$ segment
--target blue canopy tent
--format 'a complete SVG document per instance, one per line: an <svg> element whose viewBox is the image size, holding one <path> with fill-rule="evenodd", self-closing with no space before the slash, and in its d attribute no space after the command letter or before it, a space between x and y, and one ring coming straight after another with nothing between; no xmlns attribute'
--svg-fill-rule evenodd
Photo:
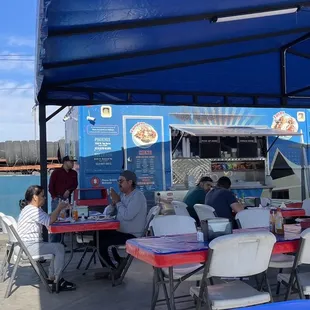
<svg viewBox="0 0 310 310"><path fill-rule="evenodd" d="M105 104L145 104L172 105L266 107L307 107L310 99L310 1L285 0L194 0L190 1L168 0L40 0L38 10L36 97L39 108L41 152L41 183L47 188L46 162L46 122L66 106ZM61 106L51 115L46 118L45 105Z"/></svg>

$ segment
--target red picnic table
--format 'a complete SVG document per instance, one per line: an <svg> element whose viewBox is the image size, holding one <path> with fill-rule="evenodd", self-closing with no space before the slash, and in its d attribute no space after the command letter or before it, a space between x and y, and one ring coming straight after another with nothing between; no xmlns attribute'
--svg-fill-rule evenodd
<svg viewBox="0 0 310 310"><path fill-rule="evenodd" d="M60 221L53 224L49 227L49 231L52 233L65 233L84 232L89 231L110 230L115 230L119 229L120 225L119 221L111 219L107 219L103 220L86 220L82 221L80 220L72 223L69 221Z"/></svg>
<svg viewBox="0 0 310 310"><path fill-rule="evenodd" d="M305 210L301 208L285 208L287 209L282 209L281 212L283 217L286 218L302 217L306 215Z"/></svg>
<svg viewBox="0 0 310 310"><path fill-rule="evenodd" d="M49 228L50 233L70 233L71 237L71 241L70 256L68 261L65 265L63 271L65 270L70 263L73 257L73 239L74 233L83 232L96 231L96 243L97 253L102 262L106 265L110 272L113 287L115 285L114 276L113 270L111 268L100 255L99 246L99 231L106 230L118 230L120 227L120 222L116 220L112 219L88 220L79 220L74 222L66 221L60 221L53 223Z"/></svg>
<svg viewBox="0 0 310 310"><path fill-rule="evenodd" d="M166 268L179 265L200 263L206 261L208 253L208 243L198 242L196 234L190 234L186 235L182 235L159 237L154 237L131 239L126 242L126 252L140 260L158 268ZM295 253L298 249L300 234L300 227L297 223L290 225L285 225L285 236L277 236L277 242L274 247L273 254ZM268 230L268 228L256 228L252 229L240 229L234 230L234 233Z"/></svg>
<svg viewBox="0 0 310 310"><path fill-rule="evenodd" d="M282 215L285 219L286 218L303 217L306 216L306 212L305 211L302 207L303 203L301 202L293 202L287 201L289 202L284 202L284 203L286 207L281 209ZM275 206L275 203L271 205L274 209Z"/></svg>
<svg viewBox="0 0 310 310"><path fill-rule="evenodd" d="M284 208L286 209L281 209L281 211L283 218L293 218L302 217L306 216L305 210L301 208ZM277 209L273 207L274 208L266 208L271 210L269 211L271 212L276 212ZM255 207L251 207L247 209L256 209ZM237 214L233 212L233 216L235 217L236 215Z"/></svg>
<svg viewBox="0 0 310 310"><path fill-rule="evenodd" d="M310 300L295 300L291 301L280 302L250 307L239 309L235 309L238 310L296 310L294 309L302 310L306 310L310 309Z"/></svg>
<svg viewBox="0 0 310 310"><path fill-rule="evenodd" d="M198 242L196 234L183 235L140 238L128 240L126 244L126 249L127 253L140 260L154 267L154 279L157 277L156 272L161 268L169 268L169 278L173 277L173 267L175 266L189 264L199 264L206 261L208 254L208 242ZM273 254L295 253L298 249L300 236L300 225L296 224L285 225L285 236L277 236L277 241L273 250ZM232 233L241 233L243 232L268 230L268 228L255 228L253 229L237 229ZM170 305L173 310L174 302L172 302L174 290L171 290L169 299L171 303ZM155 308L156 302L152 301L152 309Z"/></svg>

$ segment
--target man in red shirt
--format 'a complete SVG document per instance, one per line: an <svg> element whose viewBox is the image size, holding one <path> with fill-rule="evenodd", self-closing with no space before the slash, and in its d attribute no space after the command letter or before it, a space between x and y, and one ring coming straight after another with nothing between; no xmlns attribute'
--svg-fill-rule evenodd
<svg viewBox="0 0 310 310"><path fill-rule="evenodd" d="M52 212L58 205L60 200L67 200L71 201L71 195L73 191L77 188L78 184L78 180L77 171L73 170L74 164L74 159L68 155L63 158L63 166L60 168L54 170L50 178L49 189L52 199L51 204ZM61 234L52 234L50 236L51 242L60 242L61 238Z"/></svg>

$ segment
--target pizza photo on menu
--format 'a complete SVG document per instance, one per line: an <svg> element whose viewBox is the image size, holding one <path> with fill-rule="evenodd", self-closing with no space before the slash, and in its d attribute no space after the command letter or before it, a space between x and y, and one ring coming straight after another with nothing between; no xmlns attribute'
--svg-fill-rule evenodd
<svg viewBox="0 0 310 310"><path fill-rule="evenodd" d="M149 147L157 142L158 138L158 134L156 130L150 124L143 122L138 122L131 130L132 138L134 143L136 146L144 148Z"/></svg>
<svg viewBox="0 0 310 310"><path fill-rule="evenodd" d="M296 133L298 130L298 123L296 119L287 113L283 111L282 111L280 112L279 112L273 116L273 124L272 122L271 128L280 130L289 131L293 133ZM289 139L292 137L288 136L286 137L280 137L283 139Z"/></svg>

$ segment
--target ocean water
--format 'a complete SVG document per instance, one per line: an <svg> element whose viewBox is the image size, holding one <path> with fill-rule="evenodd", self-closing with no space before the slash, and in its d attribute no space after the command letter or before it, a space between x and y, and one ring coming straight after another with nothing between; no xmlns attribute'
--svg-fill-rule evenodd
<svg viewBox="0 0 310 310"><path fill-rule="evenodd" d="M40 176L26 175L11 175L7 176L0 176L0 211L7 215L12 216L17 219L20 212L19 205L19 200L24 199L24 195L27 188L31 185L40 185ZM50 203L50 196L49 201Z"/></svg>

